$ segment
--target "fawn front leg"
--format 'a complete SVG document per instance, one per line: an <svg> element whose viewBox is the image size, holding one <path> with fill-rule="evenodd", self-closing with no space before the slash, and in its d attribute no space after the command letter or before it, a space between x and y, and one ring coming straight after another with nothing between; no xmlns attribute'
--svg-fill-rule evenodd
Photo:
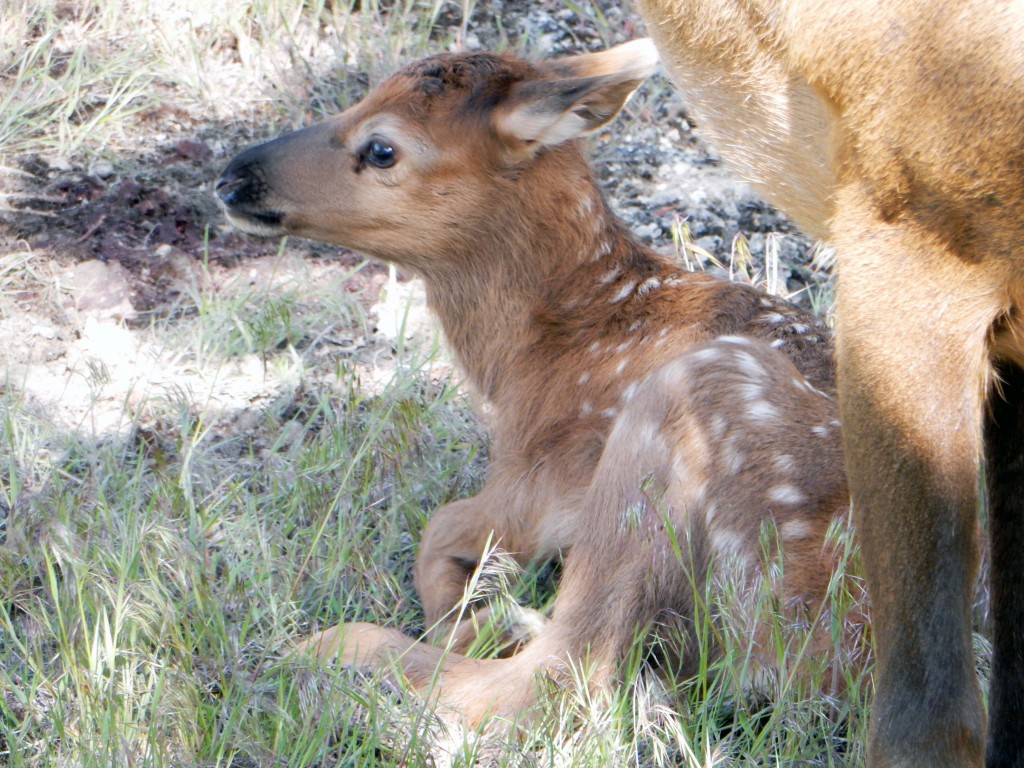
<svg viewBox="0 0 1024 768"><path fill-rule="evenodd" d="M452 623L459 615L452 611L465 599L468 581L489 547L509 553L520 563L524 564L538 555L538 536L531 522L530 495L520 486L518 495L506 492L498 484L489 484L478 496L449 504L436 511L425 529L414 569L414 583L423 607L428 634L436 641L451 641L455 650L464 651L475 637L473 622L463 621L451 636ZM487 608L476 611L478 620L485 621L490 612Z"/></svg>
<svg viewBox="0 0 1024 768"><path fill-rule="evenodd" d="M507 537L500 528L501 521L489 512L484 493L476 497L458 501L440 508L434 513L424 532L414 569L414 584L423 606L426 626L430 628L446 619L451 611L464 599L468 580L482 558L488 544L505 549Z"/></svg>

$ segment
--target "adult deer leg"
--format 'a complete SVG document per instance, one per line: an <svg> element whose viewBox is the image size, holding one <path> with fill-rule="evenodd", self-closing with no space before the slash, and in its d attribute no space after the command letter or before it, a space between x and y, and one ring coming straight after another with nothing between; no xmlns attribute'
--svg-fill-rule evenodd
<svg viewBox="0 0 1024 768"><path fill-rule="evenodd" d="M992 392L985 427L986 472L992 565L990 578L994 652L989 703L990 728L986 763L989 768L1000 768L1024 765L1024 681L1024 570L1020 562L1024 547L1024 370L1011 362L997 365L998 384Z"/></svg>
<svg viewBox="0 0 1024 768"><path fill-rule="evenodd" d="M838 352L840 402L844 420L847 466L872 608L877 661L876 694L867 760L874 768L897 766L981 766L985 721L972 651L971 612L977 566L978 467L980 463L988 330L998 310L981 266L941 251L947 246L903 218L889 223L872 213L854 191L846 190L835 229L842 266L839 277Z"/></svg>

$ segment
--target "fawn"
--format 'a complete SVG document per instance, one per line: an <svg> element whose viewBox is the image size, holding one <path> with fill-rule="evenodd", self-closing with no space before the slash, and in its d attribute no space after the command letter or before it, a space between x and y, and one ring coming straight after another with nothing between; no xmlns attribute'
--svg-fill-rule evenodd
<svg viewBox="0 0 1024 768"><path fill-rule="evenodd" d="M837 365L846 460L872 613L877 658L875 703L867 754L870 766L981 766L986 754L985 716L973 653L972 606L978 569L978 510L983 502L988 512L993 656L988 709L987 765L1024 766L1024 571L1019 562L1024 546L1024 122L1024 12L1019 4L990 0L898 0L891 2L763 0L639 0L639 9L699 125L725 158L809 233L833 241L838 258Z"/></svg>
<svg viewBox="0 0 1024 768"><path fill-rule="evenodd" d="M405 679L476 726L490 713L516 719L534 706L537 674L557 677L587 659L595 686L610 683L639 631L668 623L685 631L694 614L692 582L703 583L717 563L731 563L737 577L750 582L762 571L761 530L773 523L785 560L778 598L788 616L819 615L837 557L825 534L849 512L829 334L809 315L752 287L685 270L640 244L611 213L593 178L578 138L607 124L658 62L650 41L639 40L602 52L538 64L487 53L444 54L407 66L360 103L332 119L248 150L232 160L216 185L231 222L255 234L290 233L344 245L413 272L425 279L428 299L472 388L492 409L493 444L487 484L478 495L437 509L424 532L413 576L428 624L450 629L443 621L463 597L466 583L491 538L521 563L564 554L564 565L552 618L510 658L474 659L369 623L346 624L312 636L303 647L352 665L398 666ZM775 652L758 646L766 629L750 627L751 652L769 668ZM826 652L833 643L825 622L814 627L815 652Z"/></svg>

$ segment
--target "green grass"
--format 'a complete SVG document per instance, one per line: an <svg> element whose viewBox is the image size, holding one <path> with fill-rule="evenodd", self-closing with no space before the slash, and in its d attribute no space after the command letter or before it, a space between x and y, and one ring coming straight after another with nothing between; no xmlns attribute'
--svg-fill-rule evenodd
<svg viewBox="0 0 1024 768"><path fill-rule="evenodd" d="M245 270L221 284L211 276L208 263L204 263L163 329L184 347L190 347L197 363L214 367L222 360L255 355L266 365L283 353L286 360L302 362L297 347L308 353L322 338L338 329L355 329L362 333L367 331L365 314L357 299L345 290L346 282L365 267L365 262L351 269L337 269L325 277L312 275L301 258L286 249L286 240L282 240L277 258L271 261L269 272L256 284Z"/></svg>
<svg viewBox="0 0 1024 768"><path fill-rule="evenodd" d="M238 752L259 763L272 759L291 765L314 765L335 742L318 706L310 710L304 696L324 696L321 686L339 688L341 695L327 707L341 728L359 720L360 695L346 691L342 679L315 673L282 656L288 639L316 619L361 615L376 608L408 623L416 610L407 590L415 535L434 500L473 489L480 435L451 388L442 389L410 374L377 398L320 391L292 404L287 415L266 413L254 433L221 439L183 406L181 421L106 444L91 444L51 430L45 419L16 402L4 401L2 503L7 512L0 572L3 635L0 645L1 730L11 765L51 765L68 760L86 765L213 764Z"/></svg>
<svg viewBox="0 0 1024 768"><path fill-rule="evenodd" d="M696 679L653 675L639 650L624 671L624 686L609 698L591 697L584 687L552 692L538 724L513 742L451 733L396 684L343 670L330 670L288 653L290 639L342 620L373 620L415 632L424 628L410 573L419 535L435 507L479 490L486 470L487 439L456 383L434 372L430 356L398 344L396 374L383 389L371 385L356 354L330 354L326 339L364 333L360 304L341 289L347 273L312 273L285 246L268 278L219 281L207 263L177 305L146 326L122 331L138 341L142 365L175 375L149 391L137 383L116 391L121 369L101 355L82 362L83 388L67 390L86 410L123 410L120 429L92 429L89 416L72 426L16 386L0 385L0 764L15 766L281 766L466 764L475 760L560 766L859 765L869 686L853 665L841 669L847 691L838 698L820 696L813 682L827 674L800 660L801 634L776 617L778 654L813 684L783 677L755 695L742 633L726 620L739 600L720 584L693 584L701 612L693 654L703 674ZM470 29L432 30L437 15L460 6L411 0L394 3L258 0L140 2L9 0L0 19L0 160L35 152L76 162L112 157L161 128L153 112L171 104L196 119L258 132L336 112L404 61L446 47ZM60 319L69 312L55 265L41 252L0 253L0 318L16 318L29 294L42 314ZM549 571L541 568L510 584L514 599L550 605ZM846 584L838 579L829 601L837 622L851 608ZM593 5L580 4L607 40L616 22ZM212 396L225 378L253 384L233 398ZM758 611L775 616L768 582L757 599ZM485 581L501 594L501 579Z"/></svg>

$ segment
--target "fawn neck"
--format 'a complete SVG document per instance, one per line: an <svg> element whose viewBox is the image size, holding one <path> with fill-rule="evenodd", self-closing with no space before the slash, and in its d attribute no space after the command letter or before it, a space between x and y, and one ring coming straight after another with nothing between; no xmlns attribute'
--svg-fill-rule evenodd
<svg viewBox="0 0 1024 768"><path fill-rule="evenodd" d="M534 335L531 330L549 295L573 290L570 274L584 265L595 264L617 252L629 235L611 213L585 164L565 174L564 169L542 163L526 172L539 178L510 180L500 205L483 211L487 224L473 229L457 258L457 268L424 270L429 305L438 317L448 340L471 384L491 401L499 401L511 363L526 353ZM579 310L587 311L582 301Z"/></svg>

